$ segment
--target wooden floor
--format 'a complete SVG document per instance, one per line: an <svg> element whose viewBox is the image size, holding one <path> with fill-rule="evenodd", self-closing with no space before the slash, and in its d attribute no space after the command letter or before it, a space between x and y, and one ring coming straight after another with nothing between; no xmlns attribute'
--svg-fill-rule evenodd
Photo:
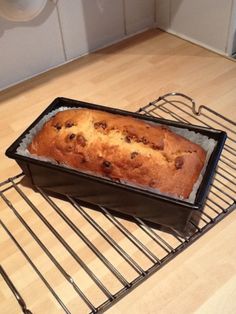
<svg viewBox="0 0 236 314"><path fill-rule="evenodd" d="M204 104L236 121L236 63L228 59L169 34L156 30L150 30L132 38L79 59L1 92L0 99L0 182L20 172L15 162L4 156L5 150L48 105L55 98L60 96L72 98L109 106L128 109L134 111L163 94L176 91L186 94L195 99L198 105ZM132 313L200 313L228 314L236 312L236 213L234 212L200 240L113 307L107 313L115 314ZM17 306L13 301L6 307L6 299L10 297L10 293L0 291L0 301L11 314L17 313ZM2 241L0 258L4 264L4 251L11 254L11 249L7 250L7 242ZM39 303L36 308L39 313L48 313ZM0 278L0 288L5 287ZM14 263L13 257L10 263Z"/></svg>

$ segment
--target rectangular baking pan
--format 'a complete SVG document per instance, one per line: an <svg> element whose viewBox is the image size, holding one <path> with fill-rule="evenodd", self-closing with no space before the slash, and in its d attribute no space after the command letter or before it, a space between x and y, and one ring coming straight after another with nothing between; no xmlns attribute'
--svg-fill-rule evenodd
<svg viewBox="0 0 236 314"><path fill-rule="evenodd" d="M136 216L153 225L157 224L171 229L183 236L187 236L189 231L188 222L195 211L203 208L217 164L227 136L225 132L218 130L161 119L142 115L126 111L93 104L65 98L57 97L11 146L7 149L6 154L9 158L15 159L24 172L31 180L32 184L42 188L47 191L55 194L64 195L68 195L86 203L105 207L112 210L119 215L122 214L129 217ZM208 162L202 181L197 192L196 198L193 204L188 202L148 191L143 189L112 181L109 179L95 176L72 169L64 167L17 154L17 148L28 132L47 114L54 110L64 106L69 107L87 108L101 110L115 114L130 116L146 121L182 128L197 132L210 138L213 138L217 143Z"/></svg>

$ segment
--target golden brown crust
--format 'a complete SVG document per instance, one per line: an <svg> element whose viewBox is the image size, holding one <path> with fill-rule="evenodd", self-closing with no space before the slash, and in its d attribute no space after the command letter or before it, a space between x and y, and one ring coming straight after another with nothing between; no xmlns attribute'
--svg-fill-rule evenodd
<svg viewBox="0 0 236 314"><path fill-rule="evenodd" d="M55 160L59 163L63 163L83 171L90 171L96 174L105 176L115 180L123 180L147 187L156 188L162 192L181 197L188 198L193 188L194 184L197 180L205 162L206 152L198 145L172 132L166 127L158 126L130 117L112 114L102 111L86 109L73 109L59 112L45 124L39 133L37 134L28 148L30 153L40 156L49 157Z"/></svg>

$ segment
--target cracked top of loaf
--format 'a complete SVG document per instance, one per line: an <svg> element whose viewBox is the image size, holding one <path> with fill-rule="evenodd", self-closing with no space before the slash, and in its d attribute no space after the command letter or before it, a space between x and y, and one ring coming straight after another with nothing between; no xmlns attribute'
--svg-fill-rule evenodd
<svg viewBox="0 0 236 314"><path fill-rule="evenodd" d="M132 117L113 114L103 111L87 109L72 109L59 112L46 123L34 138L28 148L30 154L52 158L60 164L65 164L82 171L89 171L97 175L108 177L114 180L124 181L158 190L163 193L187 199L192 191L194 184L197 180L205 162L206 152L198 145L173 132L166 127L152 124Z"/></svg>

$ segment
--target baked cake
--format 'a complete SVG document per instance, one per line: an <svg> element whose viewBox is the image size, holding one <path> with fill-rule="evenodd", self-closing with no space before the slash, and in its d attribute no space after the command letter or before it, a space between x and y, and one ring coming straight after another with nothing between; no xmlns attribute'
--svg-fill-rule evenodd
<svg viewBox="0 0 236 314"><path fill-rule="evenodd" d="M186 199L188 198L203 167L206 157L206 153L202 147L173 132L167 126L161 126L128 116L123 116L102 111L101 110L82 109L71 109L59 112L47 121L28 147L29 152L34 155L47 157L55 160L60 164L64 164L82 171L88 171L96 175L107 177L116 181L127 182L147 188L157 189L163 193Z"/></svg>

